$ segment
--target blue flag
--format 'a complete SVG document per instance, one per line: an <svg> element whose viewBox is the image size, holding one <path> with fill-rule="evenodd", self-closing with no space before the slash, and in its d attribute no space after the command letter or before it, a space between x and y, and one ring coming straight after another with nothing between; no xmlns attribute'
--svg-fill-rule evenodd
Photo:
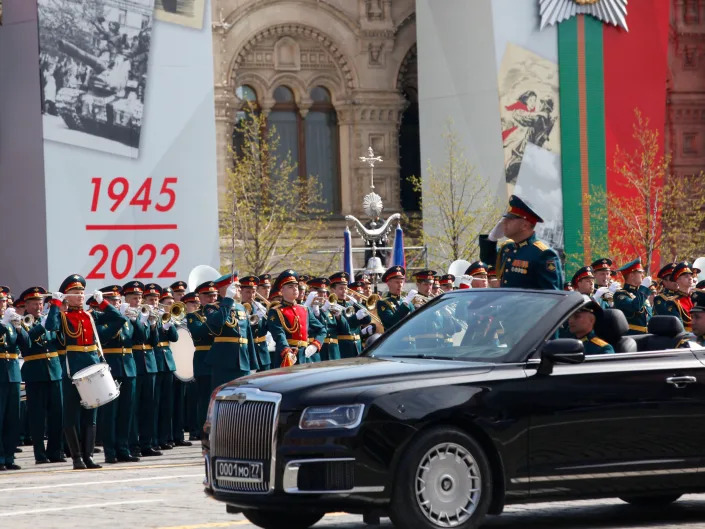
<svg viewBox="0 0 705 529"><path fill-rule="evenodd" d="M395 237L393 247L392 266L402 266L406 269L406 261L404 249L403 231L398 223L395 233Z"/></svg>
<svg viewBox="0 0 705 529"><path fill-rule="evenodd" d="M344 242L343 265L343 271L348 275L349 281L354 281L353 268L352 244L351 237L351 233L347 225L344 234Z"/></svg>

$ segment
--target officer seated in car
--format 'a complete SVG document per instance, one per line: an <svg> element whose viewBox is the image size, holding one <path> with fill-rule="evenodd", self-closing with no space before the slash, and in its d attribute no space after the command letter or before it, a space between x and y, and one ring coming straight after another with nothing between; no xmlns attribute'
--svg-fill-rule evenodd
<svg viewBox="0 0 705 529"><path fill-rule="evenodd" d="M584 343L585 355L616 353L614 348L608 343L597 336L594 330L596 324L603 314L603 308L595 301L585 294L583 305L569 317L568 322L569 332L578 339Z"/></svg>

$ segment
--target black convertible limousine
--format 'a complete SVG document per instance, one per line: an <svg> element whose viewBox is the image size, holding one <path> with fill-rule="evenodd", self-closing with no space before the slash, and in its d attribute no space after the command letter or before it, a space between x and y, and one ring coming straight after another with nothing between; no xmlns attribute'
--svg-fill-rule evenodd
<svg viewBox="0 0 705 529"><path fill-rule="evenodd" d="M390 517L399 528L477 528L487 514L500 514L505 504L616 496L635 505L669 504L686 492L705 492L705 349L687 341L680 321L668 315L652 318L647 336L624 337L628 327L621 311L607 310L597 333L614 347L616 354L585 355L581 340L555 339L557 329L584 301L578 293L513 289L462 290L441 295L393 328L356 359L296 366L244 377L218 388L211 399L203 442L206 493L227 504L228 512L241 512L255 525L268 529L301 529L311 527L328 512L340 511Z"/></svg>

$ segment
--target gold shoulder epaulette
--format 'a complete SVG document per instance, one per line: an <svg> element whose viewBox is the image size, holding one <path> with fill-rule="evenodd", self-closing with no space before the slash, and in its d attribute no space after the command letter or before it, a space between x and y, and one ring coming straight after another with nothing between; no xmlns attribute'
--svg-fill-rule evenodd
<svg viewBox="0 0 705 529"><path fill-rule="evenodd" d="M544 242L540 240L536 240L533 244L534 246L538 248L542 251L548 250L549 248L549 246Z"/></svg>
<svg viewBox="0 0 705 529"><path fill-rule="evenodd" d="M593 337L592 339L591 337L591 342L601 347L605 347L605 346L609 345L607 342L597 337Z"/></svg>

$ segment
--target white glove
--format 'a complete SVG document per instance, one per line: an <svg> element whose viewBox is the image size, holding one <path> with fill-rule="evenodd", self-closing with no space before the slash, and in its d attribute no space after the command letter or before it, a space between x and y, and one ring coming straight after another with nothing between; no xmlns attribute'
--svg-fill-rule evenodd
<svg viewBox="0 0 705 529"><path fill-rule="evenodd" d="M140 314L139 319L140 323L143 324L148 324L149 322L149 317L150 317L149 313L145 314Z"/></svg>
<svg viewBox="0 0 705 529"><path fill-rule="evenodd" d="M40 324L41 326L45 326L48 315L49 314L45 314L40 317Z"/></svg>
<svg viewBox="0 0 705 529"><path fill-rule="evenodd" d="M593 297L594 300L599 303L603 297L605 293L609 292L609 288L607 287L599 287L594 294Z"/></svg>
<svg viewBox="0 0 705 529"><path fill-rule="evenodd" d="M649 288L652 284L653 280L652 280L651 276L647 276L642 280L641 285L647 288Z"/></svg>
<svg viewBox="0 0 705 529"><path fill-rule="evenodd" d="M305 307L311 307L312 305L313 300L317 297L317 292L314 291L309 293L304 303Z"/></svg>
<svg viewBox="0 0 705 529"><path fill-rule="evenodd" d="M320 316L320 307L319 305L315 305L312 307L312 311L315 316L318 317Z"/></svg>
<svg viewBox="0 0 705 529"><path fill-rule="evenodd" d="M16 314L16 310L14 308L11 307L7 308L4 314L2 319L2 323L6 325L11 322L12 318L17 315Z"/></svg>
<svg viewBox="0 0 705 529"><path fill-rule="evenodd" d="M324 311L328 311L331 309L331 305L329 301L327 301L323 304L322 309Z"/></svg>
<svg viewBox="0 0 705 529"><path fill-rule="evenodd" d="M473 280L472 276L465 274L461 277L461 279L459 283L459 288L464 289L471 289L472 287L472 280Z"/></svg>
<svg viewBox="0 0 705 529"><path fill-rule="evenodd" d="M235 283L231 283L228 287L226 291L226 296L234 299L237 291L238 287Z"/></svg>
<svg viewBox="0 0 705 529"><path fill-rule="evenodd" d="M123 315L125 315L127 311L127 309L131 306L127 303L121 303L120 307L119 308L119 312Z"/></svg>
<svg viewBox="0 0 705 529"><path fill-rule="evenodd" d="M261 307L257 307L255 312L257 316L259 316L260 319L265 319L267 315L266 311Z"/></svg>
<svg viewBox="0 0 705 529"><path fill-rule="evenodd" d="M309 358L318 352L318 350L316 346L312 344L306 347L305 352L305 356L307 359Z"/></svg>
<svg viewBox="0 0 705 529"><path fill-rule="evenodd" d="M374 333L375 327L373 324L370 324L362 329L361 332L363 336L366 336L371 335Z"/></svg>
<svg viewBox="0 0 705 529"><path fill-rule="evenodd" d="M99 305L102 304L103 300L103 294L101 291L97 290L95 292L94 290L93 297L94 299Z"/></svg>
<svg viewBox="0 0 705 529"><path fill-rule="evenodd" d="M493 228L490 232L488 236L488 240L495 242L504 237L504 228L503 226L504 218L501 218L497 224Z"/></svg>
<svg viewBox="0 0 705 529"><path fill-rule="evenodd" d="M167 322L162 324L164 325L162 326L165 331L169 330L173 324L171 321L167 321Z"/></svg>
<svg viewBox="0 0 705 529"><path fill-rule="evenodd" d="M361 309L356 312L356 316L358 320L361 320L367 317L369 313L366 309Z"/></svg>
<svg viewBox="0 0 705 529"><path fill-rule="evenodd" d="M614 282L608 287L610 292L614 294L617 290L621 289L622 285L618 282Z"/></svg>
<svg viewBox="0 0 705 529"><path fill-rule="evenodd" d="M53 292L52 295L52 299L58 300L63 302L63 301L65 297L63 293L59 292Z"/></svg>
<svg viewBox="0 0 705 529"><path fill-rule="evenodd" d="M412 289L403 300L407 303L411 303L414 298L418 295L418 291L414 289Z"/></svg>

